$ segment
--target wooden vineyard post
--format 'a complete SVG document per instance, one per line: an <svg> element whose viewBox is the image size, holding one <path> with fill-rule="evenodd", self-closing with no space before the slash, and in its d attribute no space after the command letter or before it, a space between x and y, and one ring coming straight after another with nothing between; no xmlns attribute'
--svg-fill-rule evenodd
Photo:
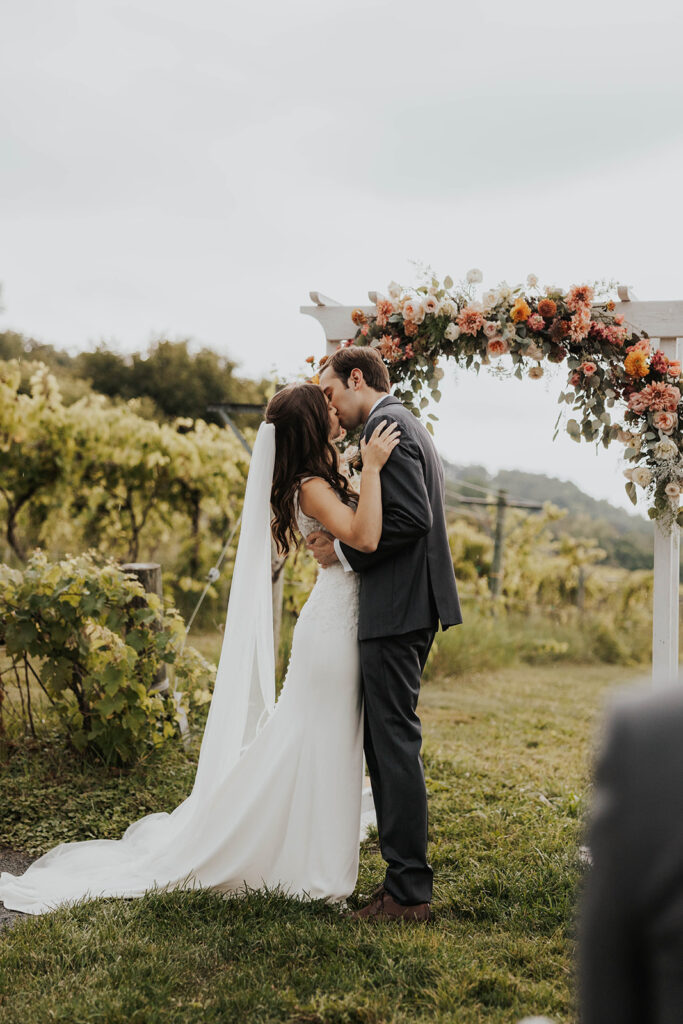
<svg viewBox="0 0 683 1024"><path fill-rule="evenodd" d="M162 576L161 564L157 563L126 563L121 566L122 570L136 576L146 592L156 594L163 603ZM169 682L166 671L166 666L163 662L158 670L155 682L151 688L152 693L165 692L169 687ZM157 619L151 626L156 631L160 631L162 627L161 619Z"/></svg>

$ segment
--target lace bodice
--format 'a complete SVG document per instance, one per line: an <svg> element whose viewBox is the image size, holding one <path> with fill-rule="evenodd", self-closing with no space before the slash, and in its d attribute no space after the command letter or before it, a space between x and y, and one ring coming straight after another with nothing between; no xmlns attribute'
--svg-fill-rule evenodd
<svg viewBox="0 0 683 1024"><path fill-rule="evenodd" d="M296 506L296 518L298 527L304 539L311 533L317 530L325 530L325 527L316 519L305 514L300 507L297 493Z"/></svg>
<svg viewBox="0 0 683 1024"><path fill-rule="evenodd" d="M357 633L359 576L354 572L345 572L342 566L337 563L324 570L319 570L316 583L300 614L300 621L311 620L318 635L348 633L355 637ZM305 514L300 508L297 493L296 502L296 513L297 525L304 539L313 531L326 529L318 520ZM303 478L302 483L313 477Z"/></svg>

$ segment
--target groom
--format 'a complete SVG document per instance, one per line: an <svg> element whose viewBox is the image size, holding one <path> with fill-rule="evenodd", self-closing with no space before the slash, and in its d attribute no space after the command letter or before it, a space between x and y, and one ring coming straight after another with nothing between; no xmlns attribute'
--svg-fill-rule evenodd
<svg viewBox="0 0 683 1024"><path fill-rule="evenodd" d="M368 438L382 419L399 424L402 438L381 472L383 516L381 540L375 553L361 553L321 532L311 534L306 542L323 569L339 560L346 570L360 573L359 641L365 712L364 748L371 781L382 855L388 866L384 883L369 905L354 914L359 918L429 920L433 872L427 861L427 797L421 756L421 725L416 710L422 673L440 621L443 630L462 621L445 523L443 470L430 436L414 415L389 393L390 383L387 367L374 348L353 346L337 350L325 363L319 377L320 386L337 411L341 425L349 430L365 423L363 437Z"/></svg>

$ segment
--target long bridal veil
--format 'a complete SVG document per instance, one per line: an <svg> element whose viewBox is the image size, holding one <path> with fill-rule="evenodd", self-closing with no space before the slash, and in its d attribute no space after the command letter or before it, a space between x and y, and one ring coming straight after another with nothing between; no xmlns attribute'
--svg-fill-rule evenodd
<svg viewBox="0 0 683 1024"><path fill-rule="evenodd" d="M35 862L22 877L0 873L0 896L7 908L37 914L85 895L135 896L154 886L163 887L187 883L188 866L202 865L210 855L213 843L212 822L221 785L273 710L275 699L271 565L270 498L275 452L275 426L263 423L259 429L252 456L244 500L241 532L231 586L224 636L215 685L192 792L172 813L151 814L130 825L120 840L97 840L59 845Z"/></svg>
<svg viewBox="0 0 683 1024"><path fill-rule="evenodd" d="M264 422L259 429L251 460L243 508L241 532L233 574L224 636L213 695L200 753L199 763L192 796L197 797L220 782L238 759L243 748L249 744L274 705L275 691L271 565L270 497L275 454L275 426Z"/></svg>

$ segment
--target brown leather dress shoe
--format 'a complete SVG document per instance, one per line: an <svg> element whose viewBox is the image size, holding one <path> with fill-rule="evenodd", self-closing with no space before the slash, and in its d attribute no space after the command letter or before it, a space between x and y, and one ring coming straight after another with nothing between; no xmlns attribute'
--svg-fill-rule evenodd
<svg viewBox="0 0 683 1024"><path fill-rule="evenodd" d="M382 887L367 906L351 914L352 918L359 920L384 921L405 921L425 923L430 920L430 903L422 903L411 905L404 905L399 903Z"/></svg>

